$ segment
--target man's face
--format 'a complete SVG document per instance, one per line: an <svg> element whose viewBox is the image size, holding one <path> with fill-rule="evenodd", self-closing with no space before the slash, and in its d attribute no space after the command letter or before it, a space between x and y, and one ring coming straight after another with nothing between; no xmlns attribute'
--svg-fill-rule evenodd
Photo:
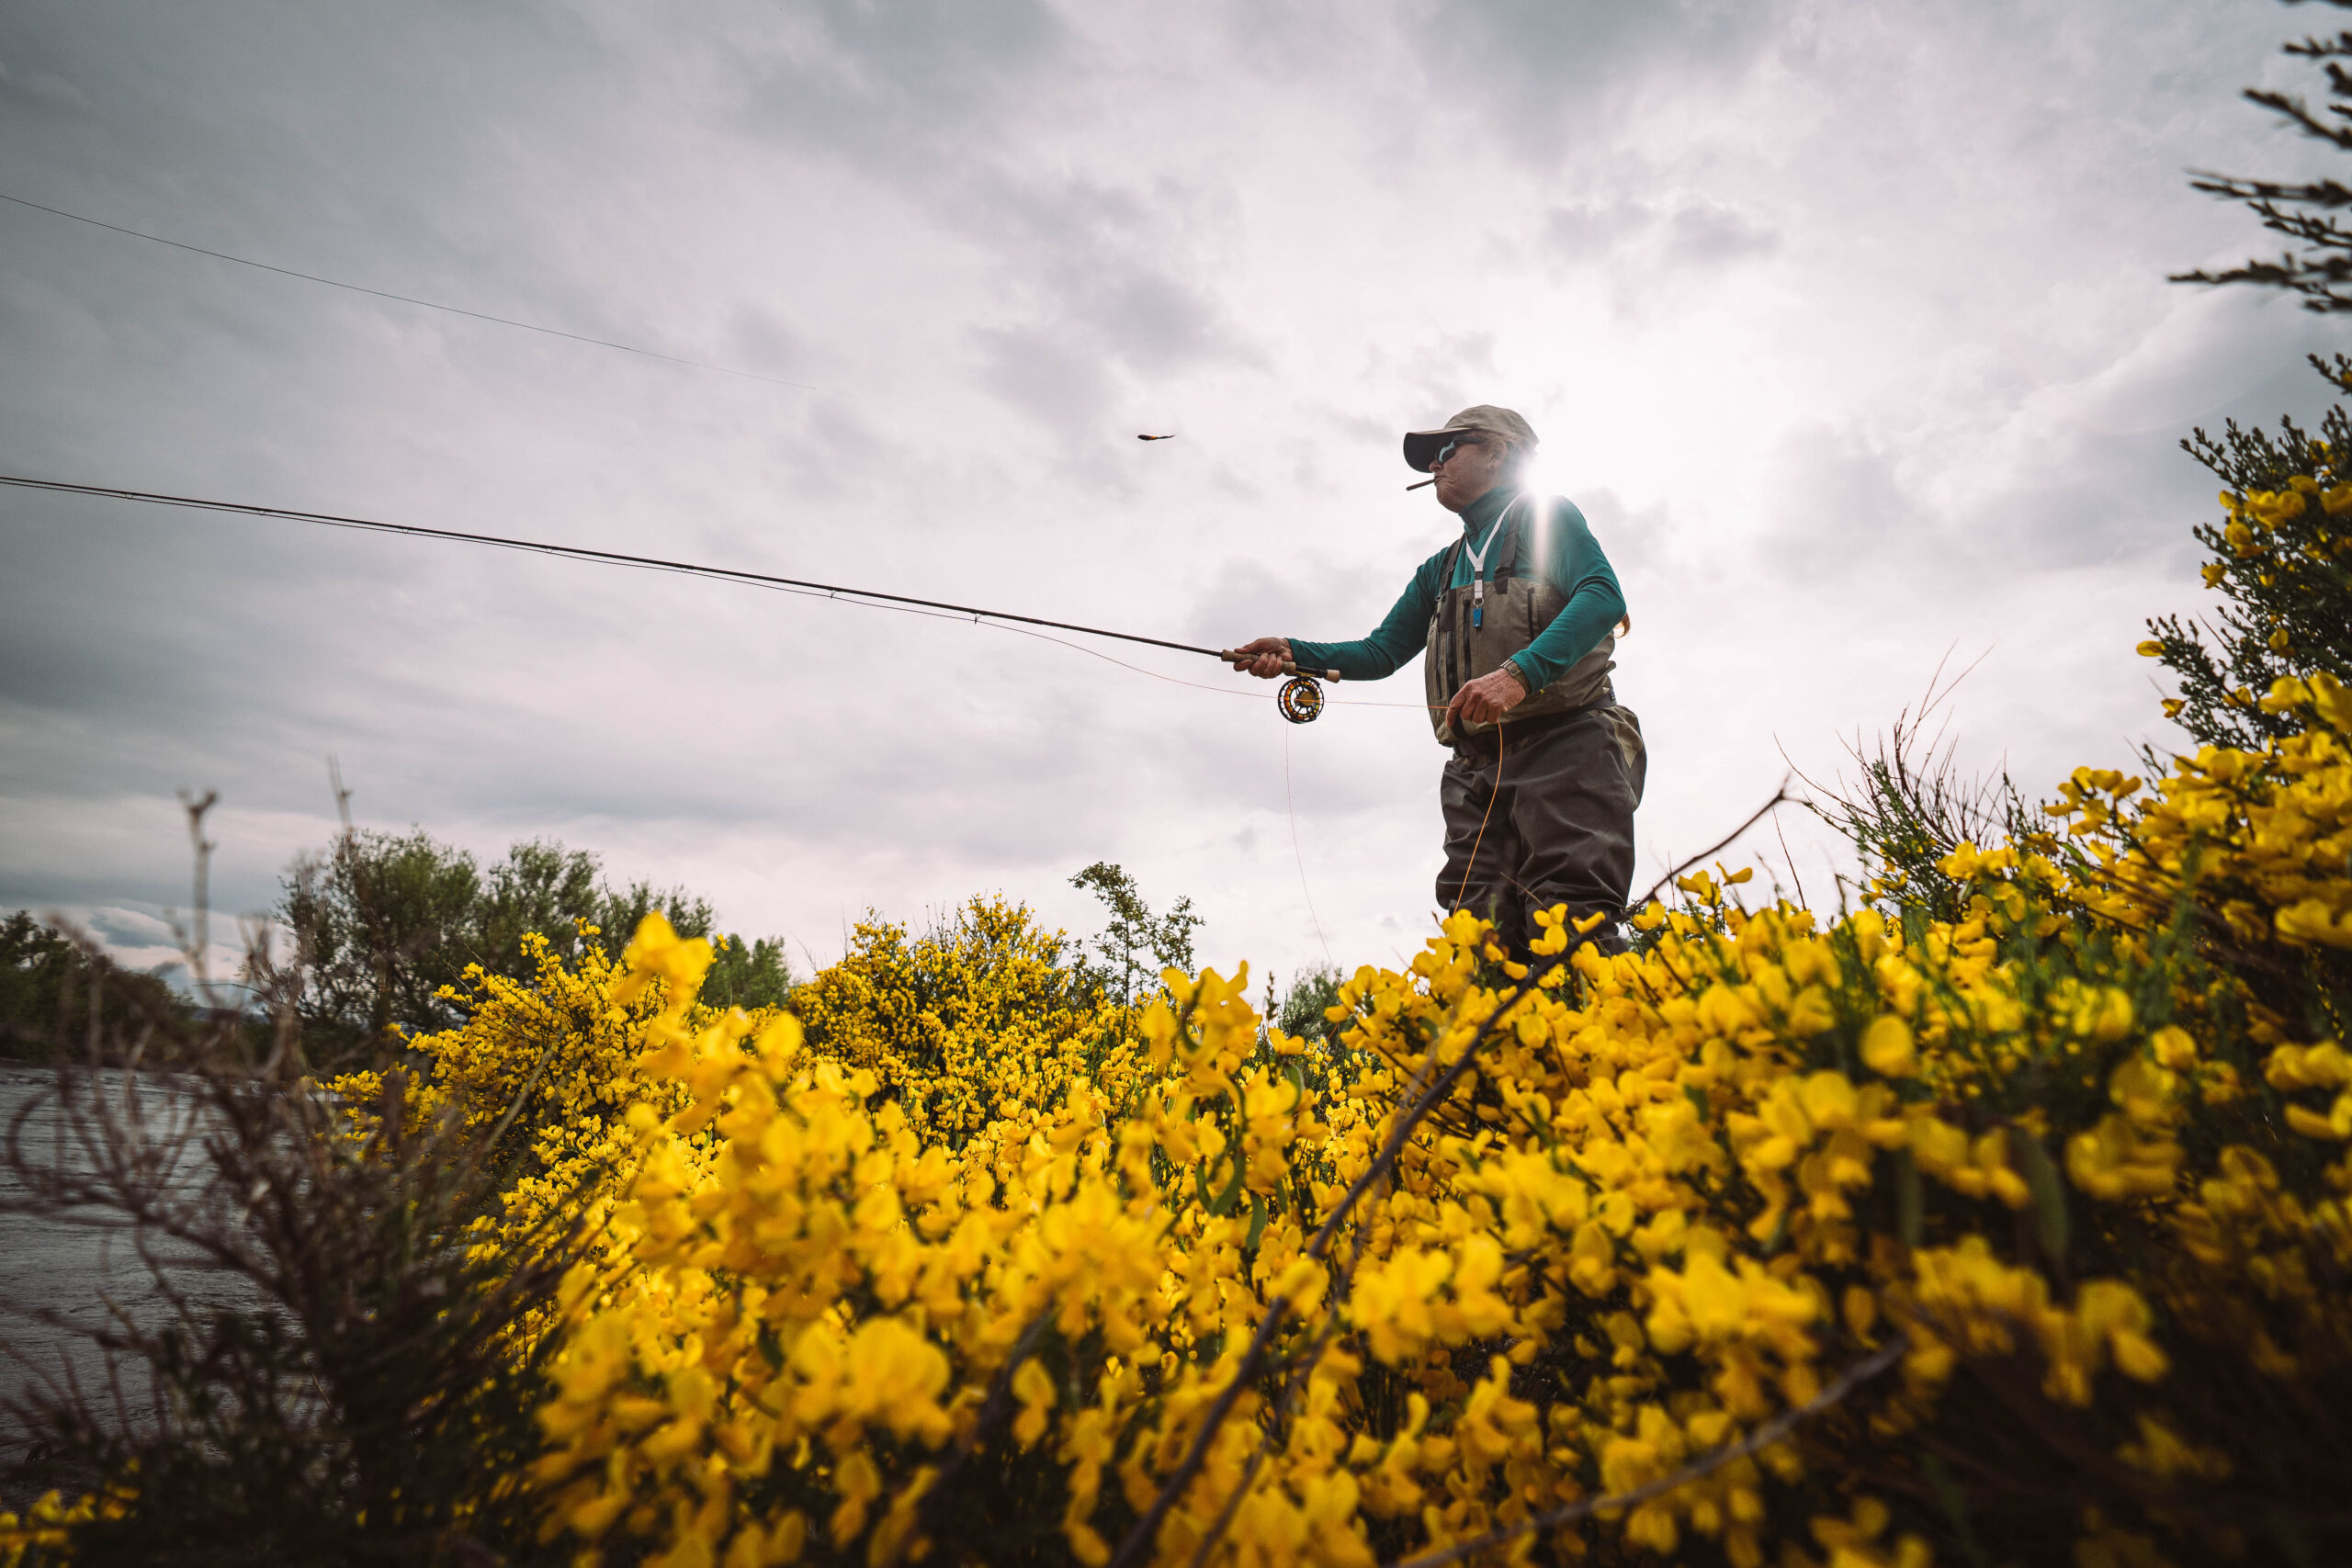
<svg viewBox="0 0 2352 1568"><path fill-rule="evenodd" d="M1464 432L1453 438L1430 470L1435 477L1434 492L1439 503L1450 512L1460 513L1499 482L1510 456L1509 444L1495 436L1476 432Z"/></svg>

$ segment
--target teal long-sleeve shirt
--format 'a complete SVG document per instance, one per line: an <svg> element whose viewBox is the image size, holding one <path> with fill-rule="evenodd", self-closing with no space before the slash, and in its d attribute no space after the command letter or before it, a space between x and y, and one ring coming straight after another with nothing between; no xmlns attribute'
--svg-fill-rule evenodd
<svg viewBox="0 0 2352 1568"><path fill-rule="evenodd" d="M1528 647L1510 657L1539 690L1594 649L1627 611L1615 573L1577 506L1564 498L1532 498L1515 513L1522 529L1519 570L1542 577L1567 599L1564 608ZM1295 661L1303 668L1337 670L1343 679L1363 681L1384 679L1424 649L1431 616L1443 589L1470 584L1475 574L1465 549L1449 583L1442 581L1449 545L1424 561L1380 626L1365 638L1337 643L1290 639ZM1501 486L1473 502L1461 516L1469 547L1485 551L1505 506L1523 493ZM1524 513L1537 508L1542 520L1531 525Z"/></svg>

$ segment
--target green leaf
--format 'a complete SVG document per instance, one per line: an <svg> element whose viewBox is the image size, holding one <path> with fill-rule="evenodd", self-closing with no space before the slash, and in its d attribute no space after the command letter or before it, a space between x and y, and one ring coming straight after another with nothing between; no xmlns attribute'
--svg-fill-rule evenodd
<svg viewBox="0 0 2352 1568"><path fill-rule="evenodd" d="M1200 1162L1193 1167L1196 1190L1201 1202L1215 1217L1224 1217L1231 1213L1241 1191L1245 1168L1238 1146L1232 1148L1232 1174L1222 1193L1213 1199L1209 1192L1205 1176L1207 1161Z"/></svg>
<svg viewBox="0 0 2352 1568"><path fill-rule="evenodd" d="M1238 1140L1231 1149L1232 1175L1224 1191L1216 1201L1212 1212L1219 1218L1232 1213L1242 1190L1245 1164Z"/></svg>

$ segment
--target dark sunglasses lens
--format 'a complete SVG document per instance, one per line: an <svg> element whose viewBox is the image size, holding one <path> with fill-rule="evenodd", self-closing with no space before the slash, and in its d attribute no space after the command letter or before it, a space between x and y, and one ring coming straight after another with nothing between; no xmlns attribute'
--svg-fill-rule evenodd
<svg viewBox="0 0 2352 1568"><path fill-rule="evenodd" d="M1457 443L1449 442L1441 448L1431 462L1432 468L1449 460L1457 450Z"/></svg>

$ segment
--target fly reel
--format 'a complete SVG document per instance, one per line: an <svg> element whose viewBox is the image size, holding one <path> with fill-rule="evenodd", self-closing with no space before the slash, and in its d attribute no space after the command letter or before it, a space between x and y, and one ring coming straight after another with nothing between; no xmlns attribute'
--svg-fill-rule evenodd
<svg viewBox="0 0 2352 1568"><path fill-rule="evenodd" d="M1290 677L1277 691L1277 707L1283 717L1293 724L1309 724L1321 715L1326 700L1317 677L1336 682L1341 678L1338 669L1304 670L1285 657L1280 663L1281 671ZM1261 653L1238 649L1217 650L1214 656L1233 665L1237 671L1250 667Z"/></svg>

